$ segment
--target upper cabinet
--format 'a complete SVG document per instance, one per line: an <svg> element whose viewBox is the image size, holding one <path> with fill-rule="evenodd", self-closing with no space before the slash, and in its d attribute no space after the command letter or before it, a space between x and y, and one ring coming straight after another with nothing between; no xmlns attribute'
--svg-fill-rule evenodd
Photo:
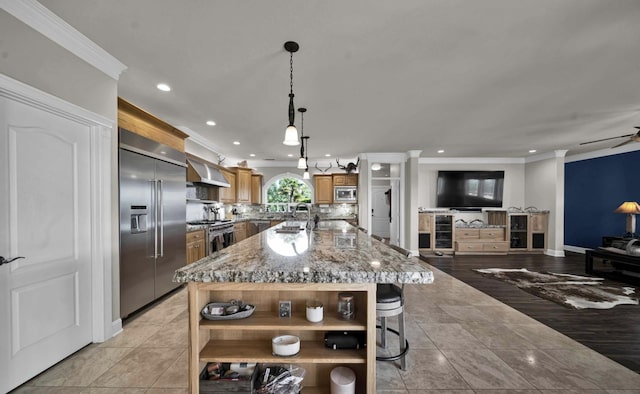
<svg viewBox="0 0 640 394"><path fill-rule="evenodd" d="M358 184L358 174L332 174L333 187L334 186L357 186Z"/></svg>
<svg viewBox="0 0 640 394"><path fill-rule="evenodd" d="M251 186L252 170L249 168L235 167L236 175L236 203L251 204L252 200L251 190Z"/></svg>
<svg viewBox="0 0 640 394"><path fill-rule="evenodd" d="M329 204L333 203L333 182L332 175L314 175L315 191L315 204Z"/></svg>
<svg viewBox="0 0 640 394"><path fill-rule="evenodd" d="M251 174L251 204L262 204L262 188L263 176L259 174Z"/></svg>
<svg viewBox="0 0 640 394"><path fill-rule="evenodd" d="M118 127L120 127L152 140L169 146L181 152L185 152L184 141L189 135L181 131L121 98L118 96Z"/></svg>
<svg viewBox="0 0 640 394"><path fill-rule="evenodd" d="M236 202L236 172L230 169L224 168L219 168L223 175L230 185L230 188L219 188L219 201L223 203L232 204Z"/></svg>

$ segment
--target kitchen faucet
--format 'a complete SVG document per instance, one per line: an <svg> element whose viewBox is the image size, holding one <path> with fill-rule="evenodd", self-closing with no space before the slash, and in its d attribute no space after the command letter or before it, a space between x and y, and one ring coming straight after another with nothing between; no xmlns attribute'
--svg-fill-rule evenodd
<svg viewBox="0 0 640 394"><path fill-rule="evenodd" d="M307 207L306 208L307 214L307 219L306 228L309 229L311 225L310 226L311 218L311 211L310 207L307 203L303 203L301 202L296 205L294 209L293 214L292 216L296 216L297 218L298 207L303 206Z"/></svg>

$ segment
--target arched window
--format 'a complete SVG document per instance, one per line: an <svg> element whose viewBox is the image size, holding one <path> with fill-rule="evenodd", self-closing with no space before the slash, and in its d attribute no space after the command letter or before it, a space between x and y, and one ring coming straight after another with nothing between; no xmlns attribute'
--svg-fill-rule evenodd
<svg viewBox="0 0 640 394"><path fill-rule="evenodd" d="M266 197L264 200L267 206L271 206L273 211L288 211L291 204L306 203L312 203L313 190L311 184L300 176L296 174L288 173L284 173L274 177L265 183Z"/></svg>

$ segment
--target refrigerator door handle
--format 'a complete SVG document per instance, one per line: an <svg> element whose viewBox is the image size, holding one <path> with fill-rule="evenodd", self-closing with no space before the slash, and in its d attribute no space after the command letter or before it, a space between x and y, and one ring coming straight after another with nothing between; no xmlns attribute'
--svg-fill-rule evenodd
<svg viewBox="0 0 640 394"><path fill-rule="evenodd" d="M158 206L160 217L160 225L159 223L160 231L160 257L163 257L164 253L164 215L163 192L164 194L163 185L163 180L159 178L158 183L159 188L158 191Z"/></svg>
<svg viewBox="0 0 640 394"><path fill-rule="evenodd" d="M152 193L153 197L154 213L153 211L154 223L154 258L155 260L158 256L158 199L158 188L157 179L153 179L153 189Z"/></svg>

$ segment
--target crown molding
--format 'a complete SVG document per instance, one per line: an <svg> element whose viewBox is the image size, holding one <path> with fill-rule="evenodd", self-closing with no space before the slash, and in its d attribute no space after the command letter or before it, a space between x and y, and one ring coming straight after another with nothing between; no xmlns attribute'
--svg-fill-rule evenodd
<svg viewBox="0 0 640 394"><path fill-rule="evenodd" d="M443 158L438 158L429 157L425 158L419 158L419 164L525 164L525 158L485 158L479 157Z"/></svg>
<svg viewBox="0 0 640 394"><path fill-rule="evenodd" d="M122 63L55 14L35 0L0 0L0 5L5 11L54 42L66 49L113 79L117 81L120 75L127 67Z"/></svg>

